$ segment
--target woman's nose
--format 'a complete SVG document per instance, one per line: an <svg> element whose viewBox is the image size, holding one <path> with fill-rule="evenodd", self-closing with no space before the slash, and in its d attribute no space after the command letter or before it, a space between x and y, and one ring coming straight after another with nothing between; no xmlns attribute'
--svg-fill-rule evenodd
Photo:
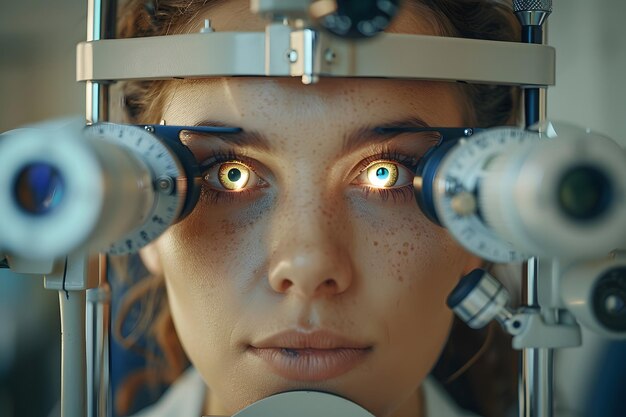
<svg viewBox="0 0 626 417"><path fill-rule="evenodd" d="M281 259L270 269L269 276L270 285L275 292L286 294L291 294L306 298L313 298L340 294L348 289L352 280L352 268L348 257L337 253L329 253L331 249L314 247L307 248L303 245L280 257Z"/></svg>
<svg viewBox="0 0 626 417"><path fill-rule="evenodd" d="M343 293L350 287L353 279L353 268L351 256L347 250L348 244L346 240L350 234L348 230L348 222L342 222L336 210L329 221L328 211L308 209L289 216L278 221L283 224L282 231L273 237L276 241L275 249L269 263L269 272L268 277L271 288L278 293L294 295L305 298L327 297Z"/></svg>

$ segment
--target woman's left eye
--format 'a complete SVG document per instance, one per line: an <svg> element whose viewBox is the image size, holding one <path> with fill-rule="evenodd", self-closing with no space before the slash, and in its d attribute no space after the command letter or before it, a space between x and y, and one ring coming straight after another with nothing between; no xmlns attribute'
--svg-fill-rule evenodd
<svg viewBox="0 0 626 417"><path fill-rule="evenodd" d="M396 162L381 160L370 163L365 169L364 168L354 182L358 185L368 186L374 188L398 188L406 186L412 183L413 177L413 173L403 165Z"/></svg>
<svg viewBox="0 0 626 417"><path fill-rule="evenodd" d="M251 188L257 187L262 185L263 181L252 169L242 162L236 161L229 161L227 162L217 163L208 168L205 172L204 177L205 181L215 190L219 191L232 192L242 191Z"/></svg>

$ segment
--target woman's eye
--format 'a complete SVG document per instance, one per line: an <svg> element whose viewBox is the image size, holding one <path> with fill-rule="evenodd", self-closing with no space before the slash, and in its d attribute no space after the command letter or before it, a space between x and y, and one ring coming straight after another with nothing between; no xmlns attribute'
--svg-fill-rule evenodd
<svg viewBox="0 0 626 417"><path fill-rule="evenodd" d="M251 168L243 163L236 161L228 161L230 162L217 163L210 167L206 170L204 178L211 187L219 191L227 191L231 192L241 191L251 187L260 186L262 181Z"/></svg>
<svg viewBox="0 0 626 417"><path fill-rule="evenodd" d="M413 179L413 174L405 167L399 163L388 161L375 161L368 165L360 174L355 181L359 185L363 185L375 188L396 188L405 186L411 184Z"/></svg>
<svg viewBox="0 0 626 417"><path fill-rule="evenodd" d="M399 168L394 164L387 162L377 162L367 168L366 167L368 181L374 186L382 188L383 187L393 187L397 181Z"/></svg>

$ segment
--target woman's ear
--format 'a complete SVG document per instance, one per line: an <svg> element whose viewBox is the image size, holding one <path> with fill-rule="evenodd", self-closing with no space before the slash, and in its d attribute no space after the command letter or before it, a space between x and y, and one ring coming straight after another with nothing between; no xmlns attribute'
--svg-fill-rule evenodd
<svg viewBox="0 0 626 417"><path fill-rule="evenodd" d="M155 276L162 276L163 270L159 252L157 248L156 242L152 242L141 249L139 252L140 257L144 265L151 274Z"/></svg>

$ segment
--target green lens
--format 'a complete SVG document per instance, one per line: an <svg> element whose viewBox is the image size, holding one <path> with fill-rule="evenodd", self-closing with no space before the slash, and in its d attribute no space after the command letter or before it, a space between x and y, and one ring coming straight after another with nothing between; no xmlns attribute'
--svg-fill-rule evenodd
<svg viewBox="0 0 626 417"><path fill-rule="evenodd" d="M596 219L602 216L606 211L610 205L612 198L612 188L610 180L602 171L595 167L591 166L579 166L571 169L564 174L558 186L558 203L563 213L573 220L580 221L588 221Z"/></svg>

